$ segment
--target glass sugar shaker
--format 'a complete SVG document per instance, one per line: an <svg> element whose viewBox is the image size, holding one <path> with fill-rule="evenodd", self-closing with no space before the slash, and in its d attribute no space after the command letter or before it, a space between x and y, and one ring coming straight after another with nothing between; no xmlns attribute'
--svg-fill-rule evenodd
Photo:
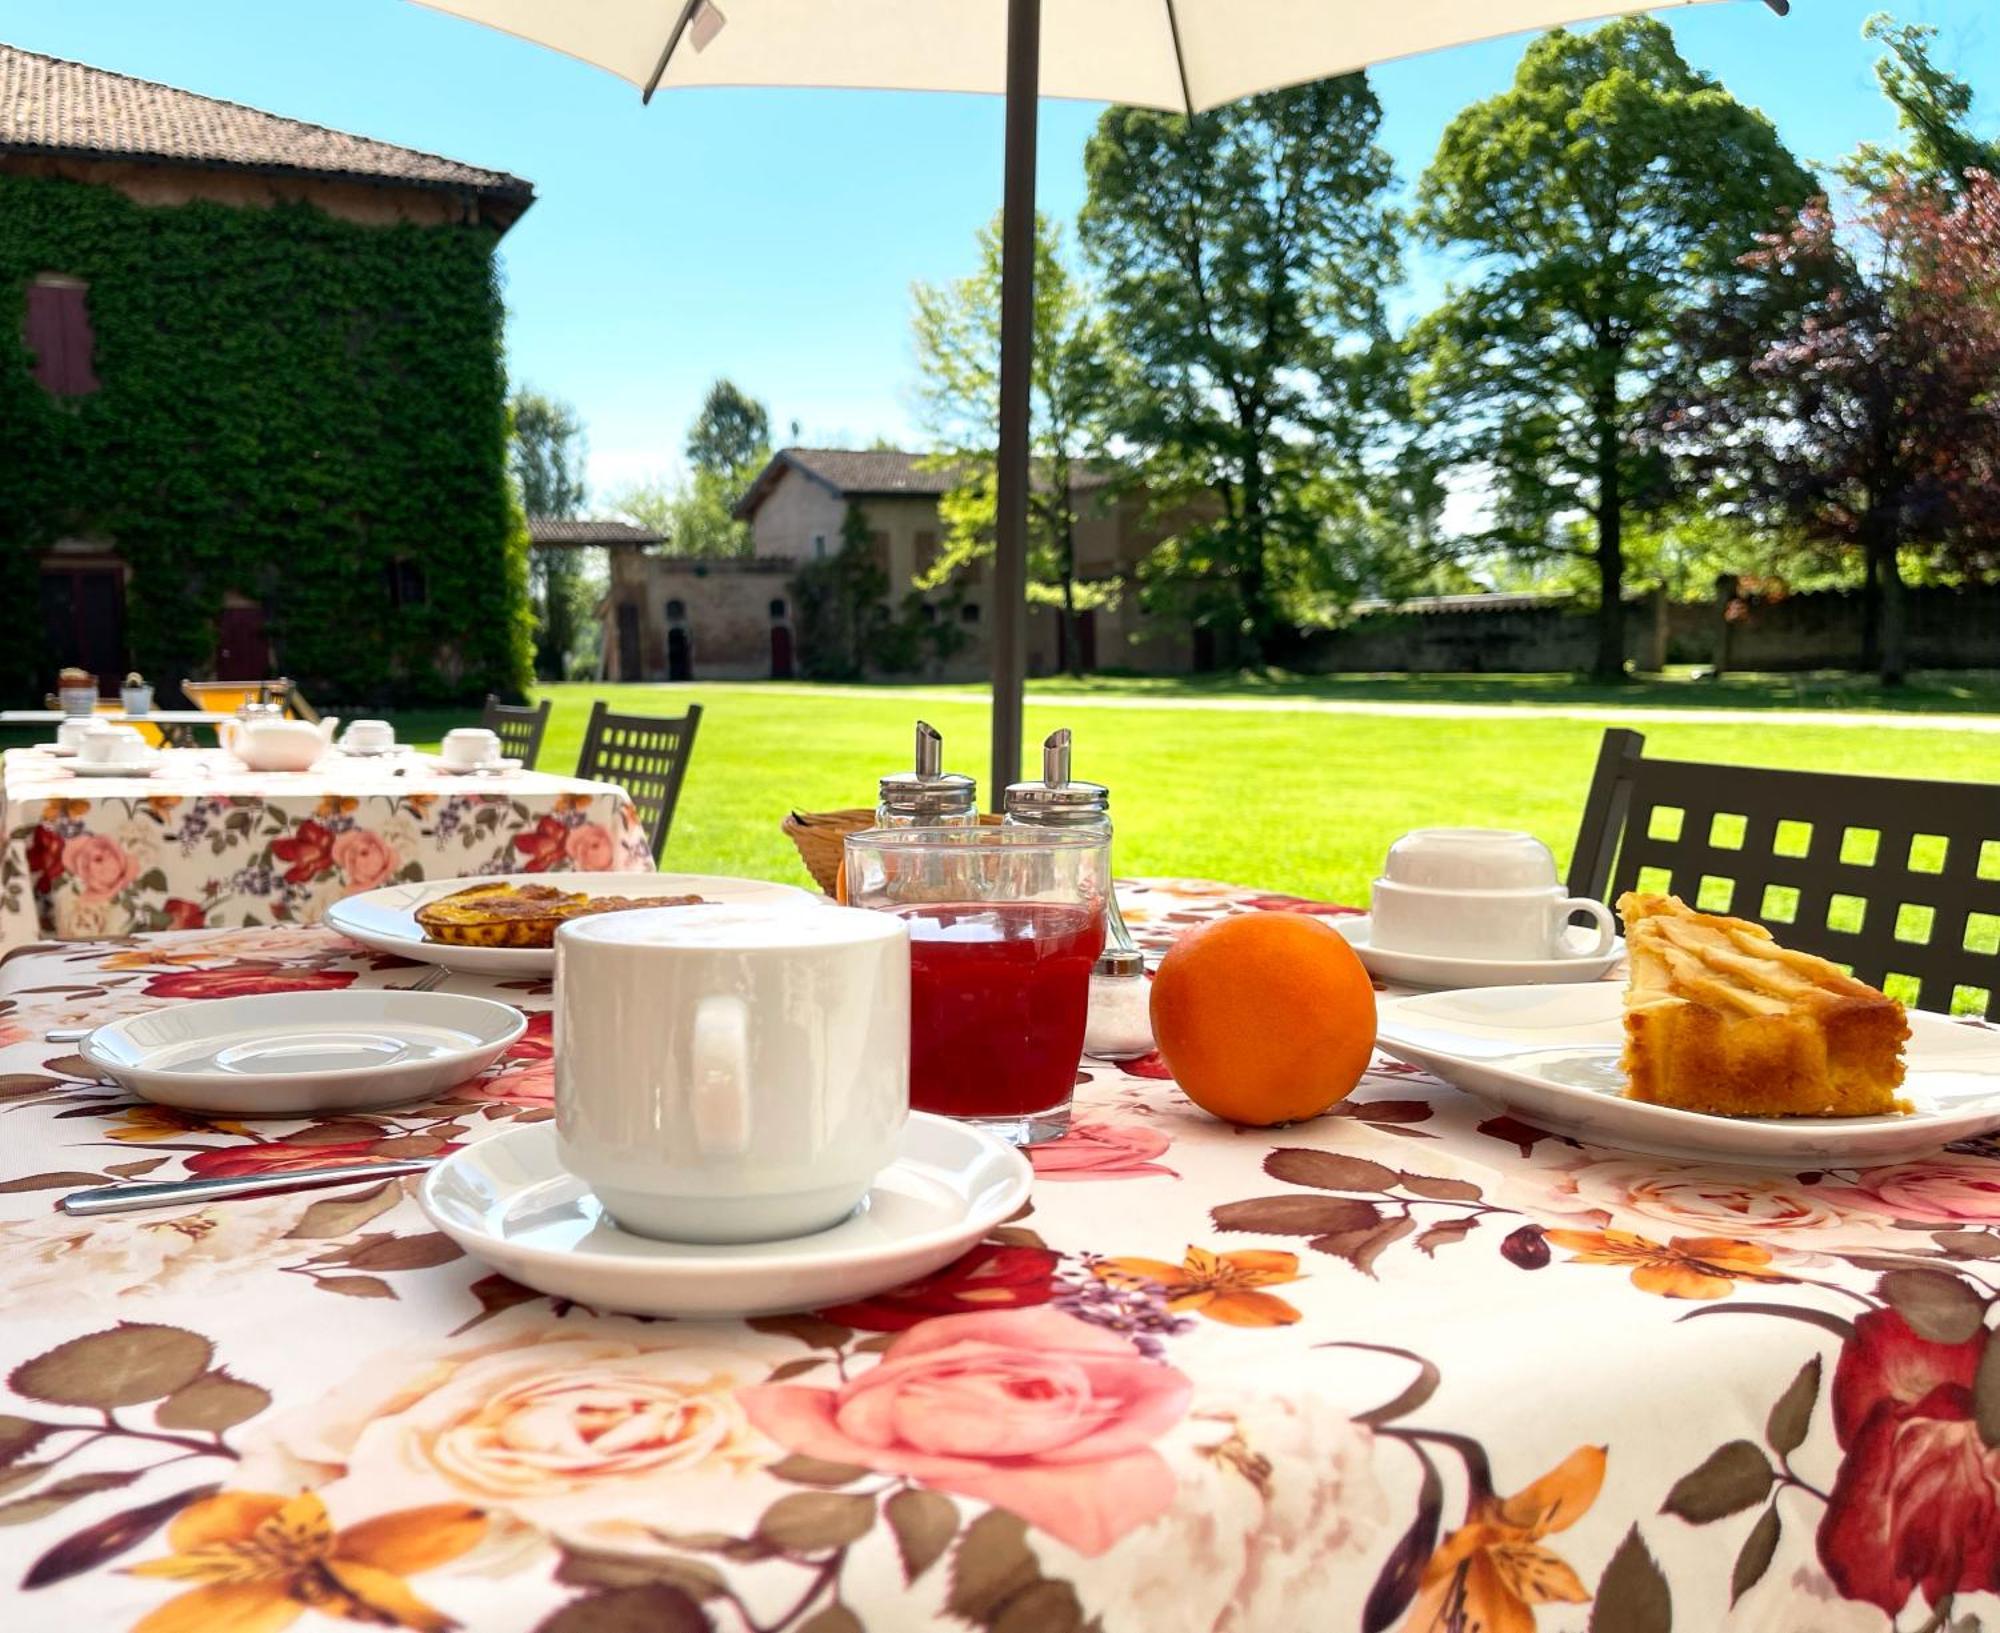
<svg viewBox="0 0 2000 1633"><path fill-rule="evenodd" d="M942 735L921 719L915 725L914 770L887 774L880 779L875 821L880 828L968 826L977 824L976 783L972 777L942 771Z"/></svg>
<svg viewBox="0 0 2000 1633"><path fill-rule="evenodd" d="M1093 968L1084 1053L1111 1060L1138 1058L1154 1048L1149 1016L1149 987L1142 955L1123 920L1114 890L1106 902L1104 949ZM1005 823L1017 826L1095 829L1111 836L1108 787L1071 778L1072 733L1065 727L1051 734L1043 744L1043 780L1011 784L1005 792Z"/></svg>

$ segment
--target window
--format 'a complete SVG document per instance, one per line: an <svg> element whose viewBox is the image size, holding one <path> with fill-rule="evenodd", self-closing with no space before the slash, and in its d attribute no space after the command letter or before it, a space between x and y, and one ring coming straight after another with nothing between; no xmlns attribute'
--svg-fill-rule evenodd
<svg viewBox="0 0 2000 1633"><path fill-rule="evenodd" d="M53 396L81 396L97 391L99 384L94 372L94 339L87 310L87 287L81 280L44 274L33 279L26 290L24 341L33 358L33 373L38 384Z"/></svg>
<svg viewBox="0 0 2000 1633"><path fill-rule="evenodd" d="M922 607L922 619L927 624L934 624L938 622L939 616L939 609L935 604L926 602Z"/></svg>
<svg viewBox="0 0 2000 1633"><path fill-rule="evenodd" d="M978 603L968 602L961 607L960 613L961 621L969 625L978 623L980 619L980 609Z"/></svg>
<svg viewBox="0 0 2000 1633"><path fill-rule="evenodd" d="M401 608L425 605L428 599L426 578L421 564L408 558L398 557L389 562L387 573L390 600L393 607Z"/></svg>
<svg viewBox="0 0 2000 1633"><path fill-rule="evenodd" d="M774 622L785 618L787 610L786 603L783 598L773 598L769 604L769 616Z"/></svg>
<svg viewBox="0 0 2000 1633"><path fill-rule="evenodd" d="M921 577L933 567L938 555L938 534L932 530L918 530L914 535L914 557L913 570L914 576Z"/></svg>
<svg viewBox="0 0 2000 1633"><path fill-rule="evenodd" d="M677 597L667 600L665 607L665 616L669 622L683 621L686 616L685 602Z"/></svg>
<svg viewBox="0 0 2000 1633"><path fill-rule="evenodd" d="M886 574L890 572L890 560L891 544L889 532L881 530L873 530L868 534L868 538L871 557L876 567Z"/></svg>
<svg viewBox="0 0 2000 1633"><path fill-rule="evenodd" d="M827 552L827 540L825 534L815 534L812 540L814 559L825 559Z"/></svg>

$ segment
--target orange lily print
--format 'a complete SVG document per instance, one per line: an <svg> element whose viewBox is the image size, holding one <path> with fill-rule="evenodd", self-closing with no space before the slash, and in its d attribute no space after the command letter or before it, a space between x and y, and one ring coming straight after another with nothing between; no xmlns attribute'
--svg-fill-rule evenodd
<svg viewBox="0 0 2000 1633"><path fill-rule="evenodd" d="M1448 1537L1425 1566L1404 1633L1536 1633L1534 1606L1547 1602L1585 1603L1591 1595L1573 1569L1541 1542L1544 1537L1573 1525L1595 1501L1605 1475L1606 1449L1588 1446L1579 1448L1555 1468L1513 1496L1504 1499L1490 1494L1473 1499L1466 1524Z"/></svg>
<svg viewBox="0 0 2000 1633"><path fill-rule="evenodd" d="M1158 1285L1166 1294L1170 1309L1178 1313L1197 1312L1206 1318L1234 1326L1259 1327L1290 1325L1300 1320L1300 1313L1284 1299L1260 1289L1299 1280L1297 1255L1286 1251L1248 1250L1220 1253L1190 1245L1181 1265L1137 1257L1108 1258L1097 1263L1093 1270L1100 1279L1117 1286Z"/></svg>
<svg viewBox="0 0 2000 1633"><path fill-rule="evenodd" d="M1548 1242L1572 1251L1574 1263L1630 1266L1633 1286L1661 1296L1687 1300L1711 1300L1729 1296L1736 1281L1783 1282L1792 1279L1769 1268L1771 1252L1756 1244L1723 1237L1673 1237L1665 1245L1627 1231L1548 1230Z"/></svg>
<svg viewBox="0 0 2000 1633"><path fill-rule="evenodd" d="M487 1525L482 1511L462 1504L443 1504L377 1516L335 1533L321 1499L310 1492L293 1497L226 1491L192 1505L174 1519L168 1533L173 1554L129 1568L129 1574L199 1583L142 1618L132 1633L279 1633L309 1608L354 1622L433 1633L444 1633L458 1624L416 1596L403 1578L460 1556L480 1540Z"/></svg>
<svg viewBox="0 0 2000 1633"><path fill-rule="evenodd" d="M149 1103L127 1109L121 1113L117 1124L105 1131L109 1139L122 1142L141 1142L164 1139L174 1139L191 1132L200 1133L220 1132L248 1138L252 1132L240 1122L214 1118Z"/></svg>

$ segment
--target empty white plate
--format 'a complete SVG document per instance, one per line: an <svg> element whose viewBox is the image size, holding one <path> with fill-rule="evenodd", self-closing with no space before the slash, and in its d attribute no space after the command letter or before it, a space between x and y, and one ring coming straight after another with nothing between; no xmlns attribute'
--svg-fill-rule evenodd
<svg viewBox="0 0 2000 1633"><path fill-rule="evenodd" d="M1370 915L1331 917L1327 921L1351 945L1370 974L1385 982L1416 987L1456 989L1491 986L1594 981L1604 976L1625 956L1625 942L1619 937L1605 954L1536 960L1506 960L1445 956L1374 947Z"/></svg>
<svg viewBox="0 0 2000 1633"><path fill-rule="evenodd" d="M799 888L765 881L676 873L543 873L479 878L439 879L396 885L343 898L332 905L323 919L328 927L369 948L456 970L494 974L546 974L554 972L554 949L461 946L427 940L414 915L428 901L480 883L539 884L593 896L615 896L633 899L693 895L710 902L815 902L817 898Z"/></svg>
<svg viewBox="0 0 2000 1633"><path fill-rule="evenodd" d="M184 1002L103 1025L83 1038L78 1050L93 1066L135 1094L164 1105L210 1114L238 1116L289 1116L399 1104L442 1092L487 1068L526 1028L521 1011L494 1000L434 992L344 990L270 994Z"/></svg>
<svg viewBox="0 0 2000 1633"><path fill-rule="evenodd" d="M1729 1118L1624 1098L1622 986L1602 983L1566 987L1530 986L1433 993L1385 999L1379 1005L1378 1046L1384 1053L1423 1067L1455 1086L1554 1133L1651 1154L1786 1168L1857 1167L1909 1159L2000 1126L2000 1031L1912 1009L1903 1095L1915 1108L1907 1115L1842 1118Z"/></svg>
<svg viewBox="0 0 2000 1633"><path fill-rule="evenodd" d="M425 1176L419 1198L431 1221L470 1254L525 1285L602 1310L696 1318L735 1317L826 1306L866 1297L910 1282L948 1264L1019 1207L1033 1183L1030 1165L1018 1151L976 1127L914 1112L906 1125L897 1157L851 1216L828 1230L773 1242L723 1245L670 1243L628 1233L611 1219L583 1181L560 1166L554 1125L546 1122L511 1129L454 1152Z"/></svg>

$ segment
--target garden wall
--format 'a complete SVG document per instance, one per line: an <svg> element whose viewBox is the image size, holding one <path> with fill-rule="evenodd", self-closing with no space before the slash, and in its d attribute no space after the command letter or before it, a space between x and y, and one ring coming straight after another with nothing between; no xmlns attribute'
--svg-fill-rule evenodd
<svg viewBox="0 0 2000 1633"><path fill-rule="evenodd" d="M1302 633L1286 662L1305 672L1557 672L1587 669L1595 654L1595 610L1565 599L1507 595L1490 597L1491 607L1419 602L1371 613L1338 630ZM1863 600L1857 592L1813 592L1771 601L1751 599L1730 628L1728 668L1778 671L1847 667L1856 663L1862 646ZM1912 668L2000 668L2000 586L1919 589L1908 592L1908 654ZM1648 596L1626 606L1627 655L1642 669L1665 662L1711 664L1717 662L1725 619L1722 602L1667 603Z"/></svg>

